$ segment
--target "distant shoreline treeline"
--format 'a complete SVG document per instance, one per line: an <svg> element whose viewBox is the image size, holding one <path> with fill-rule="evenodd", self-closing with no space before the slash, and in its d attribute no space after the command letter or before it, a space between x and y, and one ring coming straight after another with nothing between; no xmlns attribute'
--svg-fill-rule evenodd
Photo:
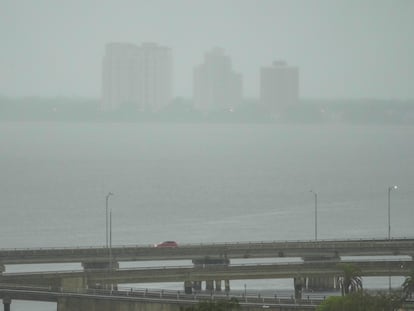
<svg viewBox="0 0 414 311"><path fill-rule="evenodd" d="M191 99L176 97L171 104L161 111L154 113L136 111L132 109L123 109L112 112L101 112L100 100L92 98L73 98L61 97L57 98L27 97L16 98L0 96L0 121L50 121L73 122L155 122L222 123L338 123L365 124L401 124L414 125L414 100L348 99L301 99L299 104L288 108L278 114L271 114L262 107L257 99L246 99L232 112L228 111L202 112L195 109Z"/></svg>

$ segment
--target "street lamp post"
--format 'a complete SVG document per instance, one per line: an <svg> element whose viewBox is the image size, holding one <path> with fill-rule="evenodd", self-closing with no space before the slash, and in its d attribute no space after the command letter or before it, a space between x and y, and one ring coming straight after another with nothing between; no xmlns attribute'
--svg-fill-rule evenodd
<svg viewBox="0 0 414 311"><path fill-rule="evenodd" d="M115 195L111 192L109 192L106 196L106 248L110 247L109 246L109 242L108 227L108 204L109 198L111 195Z"/></svg>
<svg viewBox="0 0 414 311"><path fill-rule="evenodd" d="M398 188L395 184L394 186L389 186L388 189L388 240L390 240L391 236L391 224L390 220L391 216L390 210L391 204L391 192L392 190L396 190Z"/></svg>
<svg viewBox="0 0 414 311"><path fill-rule="evenodd" d="M388 240L392 239L391 238L391 224L390 220L391 216L390 210L391 204L391 192L392 190L396 190L398 188L395 184L394 186L389 186L388 189ZM388 280L389 289L389 293L391 293L391 275L389 275Z"/></svg>
<svg viewBox="0 0 414 311"><path fill-rule="evenodd" d="M317 206L318 202L317 193L312 190L309 191L314 194L314 200L315 204L314 202L315 208L315 218L314 216L315 220L315 242L317 239Z"/></svg>
<svg viewBox="0 0 414 311"><path fill-rule="evenodd" d="M112 270L112 209L110 210L109 219L109 269Z"/></svg>

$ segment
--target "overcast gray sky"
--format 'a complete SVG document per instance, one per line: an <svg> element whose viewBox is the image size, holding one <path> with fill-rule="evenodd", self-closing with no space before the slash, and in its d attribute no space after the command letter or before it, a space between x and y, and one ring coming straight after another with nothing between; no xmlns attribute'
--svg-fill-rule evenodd
<svg viewBox="0 0 414 311"><path fill-rule="evenodd" d="M259 96L259 68L277 59L282 59L300 68L300 88L302 97L365 97L388 98L414 98L414 0L167 0L0 0L0 94L11 96L76 96L99 97L101 87L101 63L106 43L116 41L136 43L150 41L169 46L173 49L174 69L174 96L192 96L192 68L201 62L205 52L215 46L223 47L231 57L234 69L243 75L245 96Z"/></svg>

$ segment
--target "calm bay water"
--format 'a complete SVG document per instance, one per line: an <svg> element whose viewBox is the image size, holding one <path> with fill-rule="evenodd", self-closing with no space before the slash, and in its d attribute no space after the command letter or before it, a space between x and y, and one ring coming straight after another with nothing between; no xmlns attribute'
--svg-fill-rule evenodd
<svg viewBox="0 0 414 311"><path fill-rule="evenodd" d="M396 184L399 188L391 192L391 236L396 237L414 237L412 219L414 196L414 127L392 126L310 125L169 124L83 124L61 123L0 123L0 198L0 248L87 246L105 245L105 195L110 191L114 193L109 202L113 219L112 226L113 244L151 244L165 240L175 240L181 243L202 243L206 242L314 239L314 198L311 189L318 193L318 239L351 238L384 238L388 235L387 202L387 187ZM31 303L38 310L54 310L54 305ZM15 302L12 310L24 310L29 303Z"/></svg>

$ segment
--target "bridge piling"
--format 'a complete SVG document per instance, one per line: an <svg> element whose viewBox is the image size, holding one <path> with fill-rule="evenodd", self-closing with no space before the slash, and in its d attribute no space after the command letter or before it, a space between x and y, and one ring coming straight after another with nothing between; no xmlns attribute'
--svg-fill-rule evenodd
<svg viewBox="0 0 414 311"><path fill-rule="evenodd" d="M189 280L186 280L184 283L184 292L187 294L192 294L193 284L193 282Z"/></svg>
<svg viewBox="0 0 414 311"><path fill-rule="evenodd" d="M317 291L324 290L336 290L336 280L337 276L325 276L319 275L317 276L308 276L305 280L304 286L308 289ZM305 262L310 262L324 261L334 263L339 263L340 259L337 253L332 257L317 256L313 257L307 257L303 258Z"/></svg>
<svg viewBox="0 0 414 311"><path fill-rule="evenodd" d="M336 282L336 276L313 276L307 278L306 287L307 289L319 291L322 290L335 290L337 289Z"/></svg>
<svg viewBox="0 0 414 311"><path fill-rule="evenodd" d="M230 280L227 279L223 282L225 282L225 290L226 292L230 292Z"/></svg>
<svg viewBox="0 0 414 311"><path fill-rule="evenodd" d="M219 280L215 280L215 291L220 292L222 290L221 286L221 282L223 281Z"/></svg>
<svg viewBox="0 0 414 311"><path fill-rule="evenodd" d="M300 277L296 277L295 276L294 281L295 299L299 300L302 299L302 291L305 284L305 282L304 278Z"/></svg>
<svg viewBox="0 0 414 311"><path fill-rule="evenodd" d="M11 298L6 297L4 298L3 299L4 311L10 311L11 299Z"/></svg>
<svg viewBox="0 0 414 311"><path fill-rule="evenodd" d="M206 280L206 291L208 291L213 292L214 290L214 280Z"/></svg>
<svg viewBox="0 0 414 311"><path fill-rule="evenodd" d="M202 281L193 281L193 287L194 291L196 291L197 292L202 290Z"/></svg>

